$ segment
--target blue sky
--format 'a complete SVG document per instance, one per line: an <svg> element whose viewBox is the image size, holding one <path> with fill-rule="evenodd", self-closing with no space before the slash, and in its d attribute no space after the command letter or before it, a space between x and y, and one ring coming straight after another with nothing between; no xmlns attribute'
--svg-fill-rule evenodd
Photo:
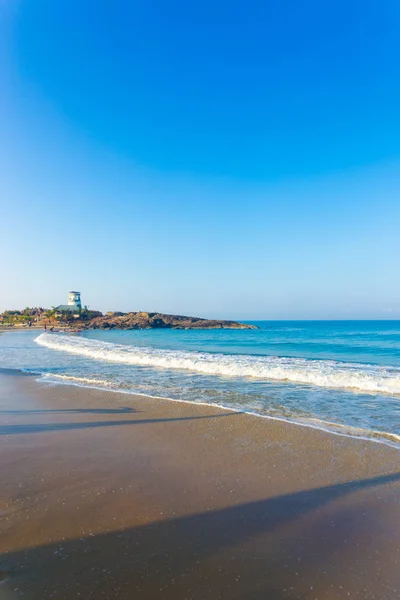
<svg viewBox="0 0 400 600"><path fill-rule="evenodd" d="M81 289L84 302L95 309L142 309L231 318L400 318L400 168L400 48L399 44L400 6L396 0L323 3L309 0L227 2L95 1L3 0L0 4L0 249L1 255L0 308L64 303L69 289Z"/></svg>

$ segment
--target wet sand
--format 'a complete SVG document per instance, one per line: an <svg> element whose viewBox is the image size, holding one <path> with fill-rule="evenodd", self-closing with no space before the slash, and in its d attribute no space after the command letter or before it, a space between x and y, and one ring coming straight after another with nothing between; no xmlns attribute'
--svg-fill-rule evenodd
<svg viewBox="0 0 400 600"><path fill-rule="evenodd" d="M166 600L239 599L337 600L350 598L392 600L400 598L400 451L381 444L337 436L312 429L208 407L67 386L53 387L36 382L32 376L0 374L1 537L0 600L24 597L29 599L122 598L138 600L162 598Z"/></svg>

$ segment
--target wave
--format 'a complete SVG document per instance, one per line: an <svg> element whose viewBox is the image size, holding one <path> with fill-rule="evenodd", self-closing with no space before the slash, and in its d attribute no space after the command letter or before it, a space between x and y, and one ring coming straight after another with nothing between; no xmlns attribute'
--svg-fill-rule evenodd
<svg viewBox="0 0 400 600"><path fill-rule="evenodd" d="M50 349L61 351L93 359L122 364L165 369L184 370L205 374L230 377L253 378L272 381L289 382L334 389L351 389L368 393L400 395L400 369L375 365L342 363L331 360L310 360L299 358L289 358L270 356L232 355L131 346L76 337L72 338L63 334L54 334L44 333L36 338L35 342Z"/></svg>
<svg viewBox="0 0 400 600"><path fill-rule="evenodd" d="M286 326L284 327L267 327L264 329L268 332L282 332L286 333L287 332L300 331L304 331L304 328L294 327Z"/></svg>

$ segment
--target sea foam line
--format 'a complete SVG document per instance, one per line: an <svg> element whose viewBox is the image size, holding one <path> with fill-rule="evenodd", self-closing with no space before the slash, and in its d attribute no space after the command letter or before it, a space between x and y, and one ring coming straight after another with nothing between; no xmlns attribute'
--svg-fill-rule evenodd
<svg viewBox="0 0 400 600"><path fill-rule="evenodd" d="M229 355L130 346L77 337L71 337L64 334L53 334L45 333L34 340L38 344L57 351L61 351L97 360L137 366L184 370L210 375L251 378L296 383L334 389L351 389L368 393L400 395L400 369L381 366L347 363L325 360L312 360L269 356Z"/></svg>
<svg viewBox="0 0 400 600"><path fill-rule="evenodd" d="M67 375L52 373L48 372L41 375L41 378L45 380L49 379L51 380L55 379L64 381L68 383L78 383L87 384L90 386L100 386L100 388L109 388L113 387L112 383L106 380L95 379L91 378L75 376L71 376Z"/></svg>

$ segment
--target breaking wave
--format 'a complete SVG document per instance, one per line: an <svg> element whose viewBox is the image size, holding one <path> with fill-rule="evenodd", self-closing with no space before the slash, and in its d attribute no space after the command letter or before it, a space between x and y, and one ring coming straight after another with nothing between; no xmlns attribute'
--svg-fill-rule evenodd
<svg viewBox="0 0 400 600"><path fill-rule="evenodd" d="M400 368L367 364L343 363L331 360L313 360L270 356L232 355L190 351L171 350L118 344L77 337L71 337L64 334L53 334L45 333L38 336L35 340L38 344L57 351L61 351L97 360L142 367L183 370L205 374L229 377L254 378L262 380L288 382L334 389L351 389L367 393L374 393L400 395Z"/></svg>

